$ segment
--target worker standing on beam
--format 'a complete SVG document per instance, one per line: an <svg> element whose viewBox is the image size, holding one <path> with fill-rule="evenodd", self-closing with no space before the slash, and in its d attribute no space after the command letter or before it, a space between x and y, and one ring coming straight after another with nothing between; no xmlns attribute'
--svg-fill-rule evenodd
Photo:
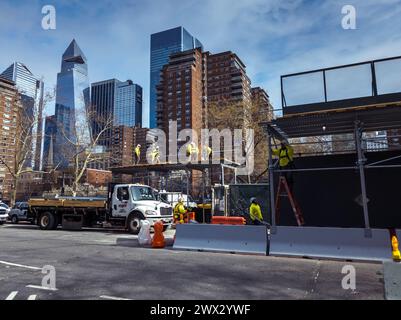
<svg viewBox="0 0 401 320"><path fill-rule="evenodd" d="M290 170L295 169L294 161L293 160L293 156L294 152L292 147L286 141L282 141L281 143L281 147L277 149L272 149L272 154L278 157L279 159L279 169L282 170ZM292 172L282 172L281 175L285 177L287 181L287 183L290 189L292 189L294 181Z"/></svg>
<svg viewBox="0 0 401 320"><path fill-rule="evenodd" d="M159 146L153 146L152 155L152 164L160 164L160 155Z"/></svg>
<svg viewBox="0 0 401 320"><path fill-rule="evenodd" d="M205 161L209 161L211 160L212 152L212 148L210 146L206 145L204 145L202 155L202 160Z"/></svg>
<svg viewBox="0 0 401 320"><path fill-rule="evenodd" d="M135 147L134 154L134 161L137 166L140 162L141 149L141 145L139 144Z"/></svg>
<svg viewBox="0 0 401 320"><path fill-rule="evenodd" d="M199 151L195 142L191 142L191 143L187 145L186 154L187 157L190 162L197 162L198 155Z"/></svg>

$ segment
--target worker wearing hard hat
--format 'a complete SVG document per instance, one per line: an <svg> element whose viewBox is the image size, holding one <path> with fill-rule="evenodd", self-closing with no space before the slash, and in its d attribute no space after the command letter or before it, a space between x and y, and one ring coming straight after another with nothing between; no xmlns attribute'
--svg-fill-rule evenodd
<svg viewBox="0 0 401 320"><path fill-rule="evenodd" d="M191 142L191 143L187 145L186 154L189 159L187 160L194 162L196 162L198 158L198 155L199 151L195 142Z"/></svg>
<svg viewBox="0 0 401 320"><path fill-rule="evenodd" d="M210 146L206 145L203 148L203 153L202 160L205 161L210 161L212 154L212 148Z"/></svg>
<svg viewBox="0 0 401 320"><path fill-rule="evenodd" d="M182 197L181 196L178 200L178 202L175 206L173 212L174 210L174 222L177 224L183 224L184 222L184 215L185 215L187 211L184 205L184 201Z"/></svg>
<svg viewBox="0 0 401 320"><path fill-rule="evenodd" d="M252 224L259 225L263 224L263 217L262 215L260 206L256 198L254 198L254 197L250 199L250 207L249 212L252 223Z"/></svg>
<svg viewBox="0 0 401 320"><path fill-rule="evenodd" d="M135 147L134 154L134 160L136 165L140 163L141 147L141 145L139 144Z"/></svg>
<svg viewBox="0 0 401 320"><path fill-rule="evenodd" d="M286 141L282 141L281 144L280 148L274 149L272 151L273 155L279 157L279 166L280 170L290 170L295 168L293 157L294 151L292 147ZM285 172L281 174L286 178L289 187L292 189L293 183L293 177L292 172Z"/></svg>
<svg viewBox="0 0 401 320"><path fill-rule="evenodd" d="M152 164L160 164L160 155L159 146L154 146L153 150L152 151Z"/></svg>

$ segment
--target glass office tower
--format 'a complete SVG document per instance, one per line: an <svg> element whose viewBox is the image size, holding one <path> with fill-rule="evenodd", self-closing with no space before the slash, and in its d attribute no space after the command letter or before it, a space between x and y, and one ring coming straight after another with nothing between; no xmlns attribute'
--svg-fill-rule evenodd
<svg viewBox="0 0 401 320"><path fill-rule="evenodd" d="M85 119L86 115L86 107L88 107L90 98L87 59L74 39L68 47L62 56L61 71L57 76L56 101L55 113L57 128L54 150L54 161L56 165L60 164L60 168L67 168L72 157L75 153L74 144L68 142L68 140L75 142L84 142L83 139L90 139L90 135L88 121Z"/></svg>
<svg viewBox="0 0 401 320"><path fill-rule="evenodd" d="M43 82L35 77L26 65L20 62L15 62L7 68L0 76L15 82L18 90L21 96L21 101L24 108L25 114L28 118L30 123L34 122L34 126L32 129L32 134L34 138L32 142L32 154L29 155L25 165L27 167L31 167L37 170L41 170L42 146L42 130L43 122L42 118L43 108L43 104L44 86Z"/></svg>
<svg viewBox="0 0 401 320"><path fill-rule="evenodd" d="M150 72L150 94L149 117L149 128L157 128L156 114L157 100L156 87L159 83L160 79L160 74L162 67L168 63L171 54L197 48L203 48L201 42L194 37L184 28L182 26L157 33L151 35Z"/></svg>
<svg viewBox="0 0 401 320"><path fill-rule="evenodd" d="M142 87L130 80L123 82L116 79L111 79L91 84L91 108L97 114L100 119L106 119L111 116L113 117L113 126L142 127ZM105 132L99 140L99 145L110 147L112 136L112 130L110 129ZM101 121L93 121L91 124L91 129L93 136L98 135L100 131L104 129L103 122Z"/></svg>
<svg viewBox="0 0 401 320"><path fill-rule="evenodd" d="M130 80L125 82L121 82L117 84L117 91L114 112L114 123L117 127L122 125L130 127L142 127L142 87L134 83Z"/></svg>

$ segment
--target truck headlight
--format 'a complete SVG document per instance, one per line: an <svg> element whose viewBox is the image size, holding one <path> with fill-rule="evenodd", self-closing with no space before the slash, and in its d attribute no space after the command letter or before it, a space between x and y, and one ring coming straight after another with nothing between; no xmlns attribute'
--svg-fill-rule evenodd
<svg viewBox="0 0 401 320"><path fill-rule="evenodd" d="M158 215L158 212L153 210L148 210L144 212L146 213L144 214L149 215Z"/></svg>

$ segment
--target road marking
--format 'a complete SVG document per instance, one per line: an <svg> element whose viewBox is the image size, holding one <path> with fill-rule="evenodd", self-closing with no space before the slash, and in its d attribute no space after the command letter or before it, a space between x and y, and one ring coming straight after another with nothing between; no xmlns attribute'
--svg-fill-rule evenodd
<svg viewBox="0 0 401 320"><path fill-rule="evenodd" d="M37 296L38 295L30 295L28 298L28 300L36 300Z"/></svg>
<svg viewBox="0 0 401 320"><path fill-rule="evenodd" d="M99 297L102 299L113 300L132 300L130 299L122 298L118 297L108 296L104 295Z"/></svg>
<svg viewBox="0 0 401 320"><path fill-rule="evenodd" d="M0 264L4 264L5 265L18 267L23 268L34 270L40 271L43 269L41 268L30 266L24 265L12 263L4 261L0 261Z"/></svg>
<svg viewBox="0 0 401 320"><path fill-rule="evenodd" d="M32 285L28 285L25 287L30 288L42 290L52 291L56 291L59 289L55 288L46 287L40 286Z"/></svg>
<svg viewBox="0 0 401 320"><path fill-rule="evenodd" d="M15 291L11 292L5 300L13 300L18 293L18 291Z"/></svg>

